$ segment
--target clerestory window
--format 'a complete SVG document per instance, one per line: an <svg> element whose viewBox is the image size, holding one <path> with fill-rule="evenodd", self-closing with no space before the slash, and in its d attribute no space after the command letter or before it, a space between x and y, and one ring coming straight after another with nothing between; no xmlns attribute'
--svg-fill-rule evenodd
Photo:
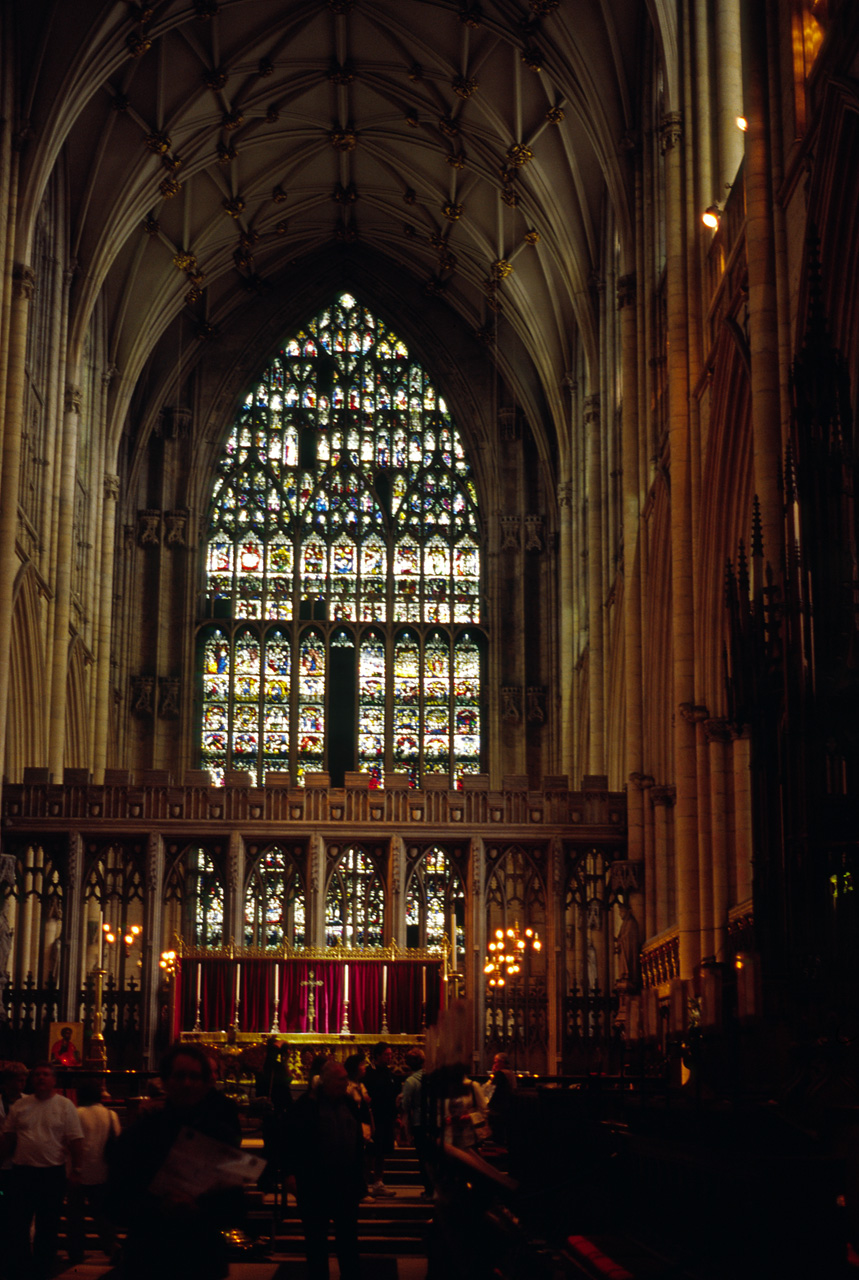
<svg viewBox="0 0 859 1280"><path fill-rule="evenodd" d="M199 629L200 761L219 783L227 770L247 770L259 784L274 772L301 783L308 773L327 771L338 786L350 770L365 773L376 786L388 772L406 775L414 787L426 773L445 773L452 784L483 767L482 675L485 634L482 624L481 548L476 487L457 427L428 373L389 326L345 292L287 341L245 397L215 472L206 548L207 617Z"/></svg>

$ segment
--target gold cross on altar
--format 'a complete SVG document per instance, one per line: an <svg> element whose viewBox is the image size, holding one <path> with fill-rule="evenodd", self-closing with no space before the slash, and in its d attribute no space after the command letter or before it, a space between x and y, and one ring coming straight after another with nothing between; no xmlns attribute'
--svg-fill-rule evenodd
<svg viewBox="0 0 859 1280"><path fill-rule="evenodd" d="M309 974L309 979L302 981L300 985L308 988L307 1003L308 1028L312 1032L316 1031L315 1024L316 1009L315 992L315 988L324 985L322 980L315 977L315 969L310 967Z"/></svg>

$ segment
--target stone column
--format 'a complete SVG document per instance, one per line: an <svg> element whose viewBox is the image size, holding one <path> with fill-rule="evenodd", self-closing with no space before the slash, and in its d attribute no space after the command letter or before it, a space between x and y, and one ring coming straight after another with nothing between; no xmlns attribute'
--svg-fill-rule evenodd
<svg viewBox="0 0 859 1280"><path fill-rule="evenodd" d="M564 1014L564 1003L566 992L564 944L565 940L564 917L564 866L563 847L559 838L553 838L548 848L549 872L548 880L552 887L552 893L547 904L547 936L545 940L547 985L547 1071L551 1074L560 1074L563 1054Z"/></svg>
<svg viewBox="0 0 859 1280"><path fill-rule="evenodd" d="M224 943L243 946L244 928L245 841L240 832L234 831L230 833L227 858L226 895L224 929Z"/></svg>
<svg viewBox="0 0 859 1280"><path fill-rule="evenodd" d="M0 778L4 776L7 708L8 704L13 591L19 565L16 549L19 485L27 329L29 307L35 284L34 272L25 264L15 263L13 269L12 297L7 345L7 374L0 488Z"/></svg>
<svg viewBox="0 0 859 1280"><path fill-rule="evenodd" d="M748 300L754 476L755 492L759 502L764 555L778 582L782 573L783 518L780 477L783 454L780 417L780 367L774 217L771 181L770 129L767 90L767 38L764 0L749 0L746 7L747 61L747 130L745 136L746 244L749 296Z"/></svg>
<svg viewBox="0 0 859 1280"><path fill-rule="evenodd" d="M743 135L736 123L737 117L744 114L742 75L742 52L740 6L739 0L715 0L714 8L715 24L715 52L714 67L716 79L716 114L718 145L718 199L724 200L727 187L733 183L743 156Z"/></svg>
<svg viewBox="0 0 859 1280"><path fill-rule="evenodd" d="M703 727L708 745L710 782L711 834L713 878L712 921L715 955L723 959L729 901L728 846L728 803L726 769L726 759L730 737L730 726L725 718L713 718L705 720Z"/></svg>
<svg viewBox="0 0 859 1280"><path fill-rule="evenodd" d="M656 885L654 811L649 794L654 782L653 776L648 775L630 775L628 794L633 789L640 790L643 815L643 844L644 888L642 907L642 918L643 935L645 940L656 933Z"/></svg>
<svg viewBox="0 0 859 1280"><path fill-rule="evenodd" d="M470 842L471 895L467 906L471 914L471 927L470 934L471 956L466 958L464 969L466 988L466 998L473 1001L475 1022L474 1027L475 1056L479 1064L483 1065L483 1049L485 1037L485 980L483 972L483 963L486 952L485 871L485 849L483 839L475 836ZM466 927L466 947L469 942L469 931Z"/></svg>
<svg viewBox="0 0 859 1280"><path fill-rule="evenodd" d="M401 949L406 947L406 913L405 909L406 891L406 855L405 844L401 836L396 834L391 837L389 851L390 883L390 892L389 903L390 917L386 924L386 942L394 941Z"/></svg>
<svg viewBox="0 0 859 1280"><path fill-rule="evenodd" d="M79 431L82 397L81 388L68 383L65 391L60 475L57 479L58 522L56 559L54 567L54 629L53 652L48 656L51 663L51 699L48 740L48 764L56 779L62 777L65 751L70 602L72 582L77 444Z"/></svg>
<svg viewBox="0 0 859 1280"><path fill-rule="evenodd" d="M308 935L307 947L320 947L325 945L325 901L327 873L325 844L319 833L311 833L308 842L308 878L306 914Z"/></svg>
<svg viewBox="0 0 859 1280"><path fill-rule="evenodd" d="M67 860L63 906L63 921L60 942L62 955L59 967L61 978L60 1007L62 1017L69 1021L77 1021L80 1007L80 995L82 979L82 935L85 914L82 909L83 871L83 840L79 831L69 832L67 848Z"/></svg>
<svg viewBox="0 0 859 1280"><path fill-rule="evenodd" d="M103 782L110 731L111 649L115 530L117 504L119 496L119 478L116 474L104 473L104 514L102 525L100 564L101 572L98 615L96 627L94 745L93 766L93 781L97 784Z"/></svg>
<svg viewBox="0 0 859 1280"><path fill-rule="evenodd" d="M694 725L680 713L683 706L694 706L694 610L687 306L682 157L682 118L677 112L663 118L662 141L665 156L666 258L668 366L667 370L671 500L672 614L675 804L674 825L677 908L681 978L689 979L700 957L699 942L697 779Z"/></svg>
<svg viewBox="0 0 859 1280"><path fill-rule="evenodd" d="M737 903L742 903L752 898L752 808L750 750L751 746L749 730L745 727L734 735L732 755L733 760L734 808L734 843L736 863Z"/></svg>
<svg viewBox="0 0 859 1280"><path fill-rule="evenodd" d="M559 623L558 627L560 651L559 656L560 714L559 757L561 772L573 776L575 631L573 597L575 586L573 570L572 537L572 481L565 481L559 484L557 494L559 522L559 559L557 593Z"/></svg>
<svg viewBox="0 0 859 1280"><path fill-rule="evenodd" d="M158 1029L158 998L163 976L160 966L160 957L167 941L163 936L163 889L165 854L163 837L157 832L150 832L147 843L143 933L141 948L141 1040L144 1066L153 1069L155 1062L155 1042Z"/></svg>
<svg viewBox="0 0 859 1280"><path fill-rule="evenodd" d="M654 808L655 877L656 881L655 889L656 903L655 933L661 933L672 924L670 880L674 860L670 846L673 835L669 814L676 801L676 792L674 787L664 785L651 787L651 801Z"/></svg>
<svg viewBox="0 0 859 1280"><path fill-rule="evenodd" d="M605 773L605 728L603 659L604 639L603 543L602 445L600 423L600 399L598 395L590 395L584 401L584 419L587 448L587 584L588 606L588 653L589 773L600 774Z"/></svg>
<svg viewBox="0 0 859 1280"><path fill-rule="evenodd" d="M641 590L638 552L640 515L638 473L638 420L636 283L634 274L622 276L618 281L617 298L620 315L623 393L622 398L623 596L625 724L626 772L630 780L641 775L643 767L642 648ZM627 785L627 857L633 861L642 861L644 856L644 810L642 789L635 785Z"/></svg>

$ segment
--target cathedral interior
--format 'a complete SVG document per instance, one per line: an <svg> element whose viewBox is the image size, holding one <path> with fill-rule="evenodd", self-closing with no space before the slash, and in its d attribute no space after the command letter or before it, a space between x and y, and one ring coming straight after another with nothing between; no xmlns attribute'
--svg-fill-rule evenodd
<svg viewBox="0 0 859 1280"><path fill-rule="evenodd" d="M0 776L0 1054L36 1053L53 1021L82 1022L114 1066L151 1065L173 1031L217 1032L322 1031L304 997L285 997L302 964L337 965L317 993L335 1036L345 1001L367 1035L429 1033L437 1011L462 1000L458 1034L474 1070L506 1050L518 1069L545 1077L627 1073L718 1097L807 1098L856 1105L859 580L855 411L859 372L859 10L847 0L293 0L12 0L0 8L0 406ZM211 965L245 966L232 996Z"/></svg>

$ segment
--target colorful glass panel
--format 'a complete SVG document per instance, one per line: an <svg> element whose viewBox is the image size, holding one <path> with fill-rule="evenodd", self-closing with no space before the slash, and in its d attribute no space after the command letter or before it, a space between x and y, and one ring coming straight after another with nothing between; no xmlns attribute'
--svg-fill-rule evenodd
<svg viewBox="0 0 859 1280"><path fill-rule="evenodd" d="M244 940L246 946L265 947L277 947L287 943L294 946L302 946L305 942L305 905L303 884L294 857L276 845L260 856L252 867L245 892L244 913Z"/></svg>
<svg viewBox="0 0 859 1280"><path fill-rule="evenodd" d="M380 636L370 635L361 642L359 662L359 716L358 739L358 770L370 774L372 786L382 786L385 761L385 750L386 661L384 642Z"/></svg>
<svg viewBox="0 0 859 1280"><path fill-rule="evenodd" d="M288 771L300 781L306 771L326 768L328 725L325 714L327 669L311 691L302 624L310 620L322 627L311 651L323 660L331 629L343 624L434 624L449 651L455 625L480 624L480 538L475 485L460 437L442 395L404 342L349 294L343 292L292 335L244 397L215 471L206 546L206 593L209 620L226 620L203 637L200 760L219 782L227 769L250 769L261 783L267 770ZM395 699L390 708L364 697L358 730L351 728L355 765L380 781L385 767L406 768L416 785L422 769L450 771L454 747L468 752L455 773L477 769L480 728L464 705L458 722L447 688L448 721L434 692L424 694L422 670L416 670L413 700ZM276 670L268 659L271 623L278 624ZM359 688L365 652L359 633L354 638Z"/></svg>
<svg viewBox="0 0 859 1280"><path fill-rule="evenodd" d="M332 873L326 897L326 946L342 945L356 947L383 946L384 897L381 879L371 858L358 847L349 847L339 858Z"/></svg>

